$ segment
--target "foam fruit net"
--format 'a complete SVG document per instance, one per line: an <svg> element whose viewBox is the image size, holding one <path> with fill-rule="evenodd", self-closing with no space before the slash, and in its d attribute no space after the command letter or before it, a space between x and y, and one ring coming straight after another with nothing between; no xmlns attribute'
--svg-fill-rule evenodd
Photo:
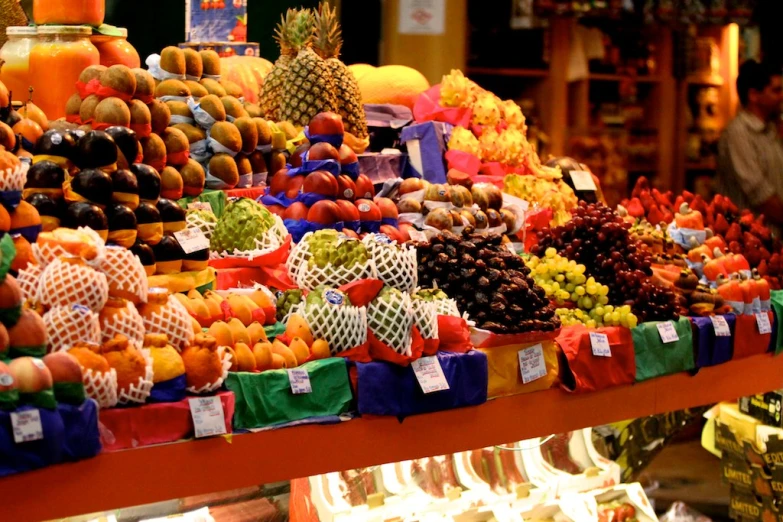
<svg viewBox="0 0 783 522"><path fill-rule="evenodd" d="M45 267L52 262L62 256L68 256L72 255L59 245L47 243L32 243L32 248L33 254L38 263L43 267ZM103 261L105 253L105 244L102 238L92 228L80 227L76 230L91 237L92 243L96 246L97 254L95 258L91 260L84 260L92 267L98 268Z"/></svg>
<svg viewBox="0 0 783 522"><path fill-rule="evenodd" d="M329 265L323 268L316 266L310 267L308 262L311 256L308 240L308 236L313 233L307 233L302 239L292 250L286 265L290 277L302 289L312 290L322 284L332 286L340 286L354 281L358 279L377 278L377 271L371 258L364 264L355 264L350 267Z"/></svg>
<svg viewBox="0 0 783 522"><path fill-rule="evenodd" d="M186 218L187 228L199 228L207 239L210 239L215 228L218 222L207 221L202 218L198 213L192 212L187 214Z"/></svg>
<svg viewBox="0 0 783 522"><path fill-rule="evenodd" d="M47 307L68 306L74 304L80 304L96 312L102 309L108 298L108 283L105 275L88 266L65 262L61 259L56 259L45 268L42 273L38 290L38 300Z"/></svg>
<svg viewBox="0 0 783 522"><path fill-rule="evenodd" d="M113 339L118 335L122 335L128 338L129 342L138 348L143 346L145 328L144 321L135 306L128 301L124 310L108 318L103 322L101 332L101 341L104 343Z"/></svg>
<svg viewBox="0 0 783 522"><path fill-rule="evenodd" d="M370 303L367 308L367 317L368 327L379 340L390 347L398 353L404 355L411 355L411 330L414 318L409 295L404 294L400 296L392 295L388 302L383 298L377 298Z"/></svg>
<svg viewBox="0 0 783 522"><path fill-rule="evenodd" d="M300 304L298 311L306 320L315 338L321 338L327 341L332 356L338 356L342 352L364 344L367 340L367 311L365 307L345 306L336 306L329 304L312 304L308 305Z"/></svg>
<svg viewBox="0 0 783 522"><path fill-rule="evenodd" d="M435 301L426 301L418 299L411 299L411 306L414 317L415 323L424 339L435 339L439 338L438 322L437 318L438 314L437 306Z"/></svg>
<svg viewBox="0 0 783 522"><path fill-rule="evenodd" d="M369 233L362 242L367 246L370 259L374 262L377 273L377 277L389 286L396 288L404 292L411 292L417 287L417 260L415 247L408 245L385 244Z"/></svg>
<svg viewBox="0 0 783 522"><path fill-rule="evenodd" d="M43 315L48 342L48 352L54 352L69 349L78 343L83 342L97 344L101 341L101 333L98 315L87 308L79 305L57 306L53 307Z"/></svg>
<svg viewBox="0 0 783 522"><path fill-rule="evenodd" d="M105 258L99 269L105 274L109 285L109 294L114 297L131 298L135 303L146 302L148 293L148 279L144 268L139 258L130 251L124 248L107 248Z"/></svg>
<svg viewBox="0 0 783 522"><path fill-rule="evenodd" d="M194 335L192 327L192 322L187 311L181 303L174 296L169 296L168 301L166 306L161 307L160 312L155 312L149 317L143 317L143 322L146 333L167 334L172 346L182 349L187 346L192 342Z"/></svg>
<svg viewBox="0 0 783 522"><path fill-rule="evenodd" d="M137 382L130 385L128 390L119 390L118 395L118 400L119 404L129 404L134 403L143 404L150 395L153 385L153 363L150 355L150 351L142 348L141 352L146 362L145 375L139 378Z"/></svg>
<svg viewBox="0 0 783 522"><path fill-rule="evenodd" d="M22 191L26 183L28 170L30 165L26 162L23 162L13 169L9 168L4 171L6 172L0 172L0 192L17 191Z"/></svg>
<svg viewBox="0 0 783 522"><path fill-rule="evenodd" d="M214 382L203 386L199 389L192 387L187 388L187 392L194 394L204 394L211 393L217 390L221 387L227 376L232 363L231 362L231 354L226 350L221 352L222 368L222 372L221 377Z"/></svg>
<svg viewBox="0 0 783 522"><path fill-rule="evenodd" d="M117 388L118 387L116 370L112 369L108 372L103 373L95 372L91 369L87 369L83 371L83 381L86 395L96 400L101 408L110 408L116 405L118 401Z"/></svg>
<svg viewBox="0 0 783 522"><path fill-rule="evenodd" d="M42 270L39 264L28 263L26 267L18 271L17 279L22 295L23 300L28 301L37 301L38 297L38 290L40 278Z"/></svg>

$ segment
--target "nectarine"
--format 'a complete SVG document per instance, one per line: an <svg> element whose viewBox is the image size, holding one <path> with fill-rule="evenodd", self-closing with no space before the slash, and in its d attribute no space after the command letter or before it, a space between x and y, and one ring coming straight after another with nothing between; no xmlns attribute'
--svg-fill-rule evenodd
<svg viewBox="0 0 783 522"><path fill-rule="evenodd" d="M338 181L332 174L326 171L314 171L306 176L302 186L302 191L305 193L316 193L328 197L338 197Z"/></svg>
<svg viewBox="0 0 783 522"><path fill-rule="evenodd" d="M357 178L355 182L356 186L356 198L371 199L375 198L375 190L371 180L364 174L360 174Z"/></svg>
<svg viewBox="0 0 783 522"><path fill-rule="evenodd" d="M353 201L356 196L356 184L348 175L342 174L337 178L338 186L338 198L343 198L347 200Z"/></svg>
<svg viewBox="0 0 783 522"><path fill-rule="evenodd" d="M359 221L360 217L359 212L355 204L349 201L345 200L337 200L335 203L338 205L341 211L341 221Z"/></svg>
<svg viewBox="0 0 783 522"><path fill-rule="evenodd" d="M310 136L319 135L340 135L344 134L344 125L341 116L333 112L326 111L328 112L317 113L309 122L309 132Z"/></svg>
<svg viewBox="0 0 783 522"><path fill-rule="evenodd" d="M315 203L309 210L307 216L308 221L325 225L331 225L339 222L342 218L342 212L340 206L333 201L327 200L322 200Z"/></svg>
<svg viewBox="0 0 783 522"><path fill-rule="evenodd" d="M337 149L329 143L325 142L320 142L311 146L307 154L307 159L311 161L322 160L333 160L339 162L340 157Z"/></svg>
<svg viewBox="0 0 783 522"><path fill-rule="evenodd" d="M355 202L357 209L358 209L361 221L380 221L382 218L382 213L378 206L372 201L368 199L360 199Z"/></svg>
<svg viewBox="0 0 783 522"><path fill-rule="evenodd" d="M308 211L308 207L304 203L300 202L295 202L286 209L283 214L283 219L302 220L306 219Z"/></svg>

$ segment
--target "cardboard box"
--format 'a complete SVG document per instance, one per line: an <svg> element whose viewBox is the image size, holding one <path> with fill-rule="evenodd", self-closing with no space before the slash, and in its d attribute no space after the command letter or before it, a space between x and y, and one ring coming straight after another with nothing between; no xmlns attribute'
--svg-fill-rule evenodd
<svg viewBox="0 0 783 522"><path fill-rule="evenodd" d="M781 410L783 406L783 390L776 390L761 394L757 394L739 399L739 407L740 411L757 419L767 425L783 428L783 418Z"/></svg>
<svg viewBox="0 0 783 522"><path fill-rule="evenodd" d="M247 41L247 0L186 0L186 41L191 42L233 42L238 43Z"/></svg>
<svg viewBox="0 0 783 522"><path fill-rule="evenodd" d="M239 43L233 42L223 42L205 41L203 42L191 42L178 44L180 48L191 48L197 51L206 50L215 50L221 57L242 56L260 56L260 48L258 43L250 42L243 42Z"/></svg>
<svg viewBox="0 0 783 522"><path fill-rule="evenodd" d="M744 460L738 459L731 456L724 456L721 463L721 477L723 482L728 484L737 489L765 498L773 498L773 488L771 484L772 478L766 474L762 468L750 465Z"/></svg>

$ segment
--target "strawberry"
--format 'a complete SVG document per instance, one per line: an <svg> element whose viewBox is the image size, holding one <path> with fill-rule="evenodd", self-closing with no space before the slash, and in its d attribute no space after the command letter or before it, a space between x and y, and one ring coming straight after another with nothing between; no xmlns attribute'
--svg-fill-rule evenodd
<svg viewBox="0 0 783 522"><path fill-rule="evenodd" d="M682 196L685 202L691 203L694 198L694 194L686 190L682 191Z"/></svg>
<svg viewBox="0 0 783 522"><path fill-rule="evenodd" d="M637 197L633 197L628 203L626 207L627 211L629 215L636 218L640 218L644 217L645 213L645 209L642 205L641 201Z"/></svg>
<svg viewBox="0 0 783 522"><path fill-rule="evenodd" d="M725 240L729 242L735 241L739 241L742 237L742 230L739 224L733 222L729 227L725 235Z"/></svg>
<svg viewBox="0 0 783 522"><path fill-rule="evenodd" d="M653 204L651 208L648 211L647 215L647 219L651 224L655 225L660 223L664 221L664 215L658 207L657 205Z"/></svg>
<svg viewBox="0 0 783 522"><path fill-rule="evenodd" d="M722 213L719 213L715 219L714 224L711 226L714 232L719 235L724 235L728 232L729 228L729 223L725 218Z"/></svg>
<svg viewBox="0 0 783 522"><path fill-rule="evenodd" d="M648 179L644 176L640 176L637 180L635 184L631 195L635 198L638 198L642 192L642 191L649 190L650 187Z"/></svg>
<svg viewBox="0 0 783 522"><path fill-rule="evenodd" d="M757 268L757 270L760 276L766 276L768 272L768 266L767 261L766 259L762 259Z"/></svg>

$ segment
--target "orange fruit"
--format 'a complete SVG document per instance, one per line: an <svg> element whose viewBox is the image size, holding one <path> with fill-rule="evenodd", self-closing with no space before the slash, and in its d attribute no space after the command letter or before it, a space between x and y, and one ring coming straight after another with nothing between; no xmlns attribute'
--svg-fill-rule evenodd
<svg viewBox="0 0 783 522"><path fill-rule="evenodd" d="M215 338L219 346L234 346L234 341L232 331L228 324L223 321L215 321L209 328L207 334Z"/></svg>
<svg viewBox="0 0 783 522"><path fill-rule="evenodd" d="M80 346L76 346L69 349L68 353L74 356L85 370L91 370L96 373L105 373L110 371L110 366L104 357L91 348Z"/></svg>
<svg viewBox="0 0 783 522"><path fill-rule="evenodd" d="M311 347L311 351L312 355L315 359L323 359L331 357L330 349L328 343L323 339L316 339Z"/></svg>
<svg viewBox="0 0 783 522"><path fill-rule="evenodd" d="M27 267L29 263L37 264L37 262L33 256L31 245L21 234L13 236L13 240L16 250L16 254L11 265L11 270L18 271ZM3 211L0 211L0 221L3 221ZM10 226L10 216L8 216L8 226ZM8 215L7 210L4 215Z"/></svg>
<svg viewBox="0 0 783 522"><path fill-rule="evenodd" d="M253 353L255 360L257 370L262 371L272 368L273 359L272 344L268 342L262 342L260 343L256 343L253 348Z"/></svg>
<svg viewBox="0 0 783 522"><path fill-rule="evenodd" d="M297 337L301 338L308 346L311 346L313 342L313 337L309 327L305 319L300 314L291 314L286 325L285 335L290 339Z"/></svg>
<svg viewBox="0 0 783 522"><path fill-rule="evenodd" d="M10 126L3 122L0 122L0 146L2 146L9 151L14 149L16 142L16 137L13 131Z"/></svg>
<svg viewBox="0 0 783 522"><path fill-rule="evenodd" d="M238 366L238 371L251 372L256 371L256 362L254 354L248 345L242 342L237 342L234 347L234 350Z"/></svg>
<svg viewBox="0 0 783 522"><path fill-rule="evenodd" d="M7 87L0 81L0 108L4 108L8 106L10 101L10 94Z"/></svg>
<svg viewBox="0 0 783 522"><path fill-rule="evenodd" d="M15 134L20 134L33 144L37 143L38 139L42 136L44 131L38 123L29 118L23 118L12 127Z"/></svg>
<svg viewBox="0 0 783 522"><path fill-rule="evenodd" d="M281 355L277 354L272 354L271 359L271 369L279 369L286 368L286 364L285 360Z"/></svg>
<svg viewBox="0 0 783 522"><path fill-rule="evenodd" d="M7 169L14 170L20 165L20 161L18 157L12 153L5 150L0 149L0 171L4 174Z"/></svg>
<svg viewBox="0 0 783 522"><path fill-rule="evenodd" d="M223 371L222 361L215 342L215 339L207 335L198 334L192 345L184 349L181 355L185 367L186 373L187 386L199 389L206 385L214 383L222 377Z"/></svg>
<svg viewBox="0 0 783 522"><path fill-rule="evenodd" d="M297 358L293 352L286 346L282 342L275 340L272 344L271 349L273 354L279 355L283 357L287 368L293 368L298 366Z"/></svg>
<svg viewBox="0 0 783 522"><path fill-rule="evenodd" d="M32 102L27 102L19 111L20 116L23 118L28 118L38 124L44 132L48 130L49 126L49 121L44 112Z"/></svg>
<svg viewBox="0 0 783 522"><path fill-rule="evenodd" d="M265 342L268 340L264 327L261 323L257 322L253 322L247 327L247 331L250 338L250 345L254 345L260 342Z"/></svg>
<svg viewBox="0 0 783 522"><path fill-rule="evenodd" d="M146 374L146 361L140 351L129 344L127 339L118 335L115 339L103 345L102 349L104 357L111 368L115 369L117 377L118 392L123 391L130 392L130 386L138 384L140 378L144 378Z"/></svg>
<svg viewBox="0 0 783 522"><path fill-rule="evenodd" d="M302 364L308 359L310 355L310 351L308 346L305 341L298 337L294 337L288 347L294 354L297 360L298 365Z"/></svg>

